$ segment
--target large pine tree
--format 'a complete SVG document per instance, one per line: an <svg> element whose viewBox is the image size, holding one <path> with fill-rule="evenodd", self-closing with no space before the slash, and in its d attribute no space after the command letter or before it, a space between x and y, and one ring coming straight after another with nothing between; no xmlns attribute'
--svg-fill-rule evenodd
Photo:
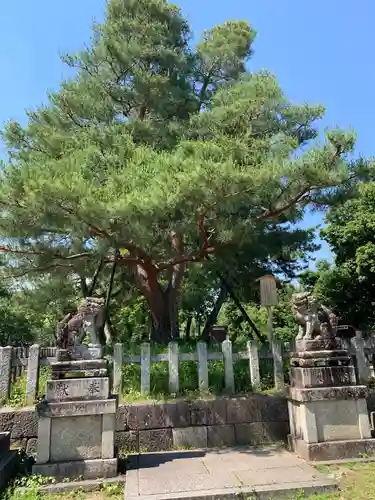
<svg viewBox="0 0 375 500"><path fill-rule="evenodd" d="M13 121L6 125L3 135L9 150L9 160L2 171L0 229L5 241L3 248L9 255L8 267L18 274L34 271L47 274L58 272L79 277L84 290L90 288L87 280L101 261L105 267L126 266L134 276L136 285L147 301L153 320L153 339L164 342L175 335L178 328L178 295L186 264L204 261L207 255L233 261L244 248L254 248L254 258L265 261L275 252L266 247L272 233L283 247L283 234L297 248L296 240L305 241L307 235L293 231L292 225L300 220L307 203L328 203L336 188L354 174L346 161L346 153L353 149L354 135L336 131L328 133L324 145L305 147L317 135L313 123L324 115L323 107L290 104L273 76L265 72L253 74L247 71L246 63L251 55L255 32L245 21L228 22L205 33L200 43L191 48L189 26L177 7L164 0L109 0L104 24L94 26L91 47L76 55L64 57L65 62L76 70L75 78L62 83L59 90L50 94L46 105L29 112L27 127Z"/></svg>

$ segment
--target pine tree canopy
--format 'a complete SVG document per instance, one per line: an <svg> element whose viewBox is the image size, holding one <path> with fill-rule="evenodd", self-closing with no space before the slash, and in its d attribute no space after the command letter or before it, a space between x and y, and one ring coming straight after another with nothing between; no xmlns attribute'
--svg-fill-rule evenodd
<svg viewBox="0 0 375 500"><path fill-rule="evenodd" d="M130 267L138 277L138 285L145 294L152 293L151 276L167 279L167 286L178 288L184 265L224 251L230 253L249 245L261 247L271 231L288 232L294 223L302 219L306 205L328 205L355 174L355 165L346 157L354 148L355 134L336 130L327 133L323 143L316 142L316 122L324 116L324 107L292 104L282 92L275 77L267 72L251 73L247 68L255 36L253 28L243 21L231 21L206 32L196 46L192 48L190 27L177 7L164 0L109 0L104 24L94 26L91 44L82 52L64 57L64 61L77 71L71 80L62 82L58 91L49 93L47 104L29 112L26 127L10 120L2 133L10 156L1 173L0 201L2 208L0 220L4 251L9 255L8 264L18 275L33 269L49 273L56 267L64 273L90 274L101 257L108 266L113 262ZM264 260L273 252L264 249ZM154 299L149 296L148 302L152 310Z"/></svg>

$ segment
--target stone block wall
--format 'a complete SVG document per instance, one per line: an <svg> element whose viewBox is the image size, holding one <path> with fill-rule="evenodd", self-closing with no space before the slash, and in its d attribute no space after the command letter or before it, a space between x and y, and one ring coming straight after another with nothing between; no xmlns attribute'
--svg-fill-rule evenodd
<svg viewBox="0 0 375 500"><path fill-rule="evenodd" d="M281 397L261 395L254 395L245 397L223 398L212 400L200 400L192 402L183 401L163 404L119 406L117 417L117 444L120 452L133 451L155 451L186 447L201 448L239 444L255 444L273 441L286 440L289 430L287 406L285 398Z"/></svg>
<svg viewBox="0 0 375 500"><path fill-rule="evenodd" d="M285 398L276 396L260 395L250 395L246 397L219 398L211 400L183 401L158 404L149 404L119 405L116 418L117 422L116 443L120 456L136 451L160 451L178 448L202 448L220 446L256 444L286 440L289 430L287 406ZM9 410L2 408L0 412L0 432L11 431L11 446L22 448L29 454L35 454L37 441L37 417L34 409Z"/></svg>

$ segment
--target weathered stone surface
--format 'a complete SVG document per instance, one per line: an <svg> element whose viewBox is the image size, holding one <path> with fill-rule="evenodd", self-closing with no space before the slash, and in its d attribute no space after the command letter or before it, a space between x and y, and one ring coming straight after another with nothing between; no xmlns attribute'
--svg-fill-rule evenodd
<svg viewBox="0 0 375 500"><path fill-rule="evenodd" d="M118 406L116 414L116 431L125 431L129 430L128 420L129 410L129 406L122 404Z"/></svg>
<svg viewBox="0 0 375 500"><path fill-rule="evenodd" d="M88 377L92 378L105 377L108 375L108 371L105 367L101 369L97 369L87 370L81 372L71 371L58 371L52 372L52 377L51 375L52 380L62 380L68 378L79 378Z"/></svg>
<svg viewBox="0 0 375 500"><path fill-rule="evenodd" d="M172 429L173 441L173 446L180 448L190 447L195 448L206 448L208 443L207 438L207 427L202 426L200 427L194 427L178 428Z"/></svg>
<svg viewBox="0 0 375 500"><path fill-rule="evenodd" d="M264 430L262 422L255 422L253 423L240 423L234 425L235 431L235 443L238 445L256 445L262 443L264 440Z"/></svg>
<svg viewBox="0 0 375 500"><path fill-rule="evenodd" d="M58 479L83 477L83 479L91 479L115 477L117 474L117 468L118 464L117 459L99 459L97 460L89 460L75 461L46 464L35 464L32 469L34 475L41 475L50 477L52 476Z"/></svg>
<svg viewBox="0 0 375 500"><path fill-rule="evenodd" d="M371 436L367 414L365 414L367 427L363 431L368 435L364 435L360 426L359 413L359 400L350 399L346 400L339 400L333 399L329 401L319 401L306 403L302 403L315 418L315 426L317 430L317 442L330 441L335 441L347 439L352 439L369 438Z"/></svg>
<svg viewBox="0 0 375 500"><path fill-rule="evenodd" d="M121 408L119 417L117 419L117 430L135 430L158 429L173 427L182 427L190 425L190 415L188 403L182 402L175 402L177 403L156 404L130 405L125 408Z"/></svg>
<svg viewBox="0 0 375 500"><path fill-rule="evenodd" d="M37 437L37 432L38 424L37 415L34 410L25 409L14 412L13 417L13 423L11 433L11 439L17 439L27 437Z"/></svg>
<svg viewBox="0 0 375 500"><path fill-rule="evenodd" d="M84 372L85 376L96 377L103 377L107 376L107 361L103 359L89 359L87 360L80 360L60 361L56 362L51 365L52 371L52 379L66 378L72 375L72 378L75 378L74 374L78 372L79 373Z"/></svg>
<svg viewBox="0 0 375 500"><path fill-rule="evenodd" d="M109 378L105 377L98 377L96 378L81 378L73 379L51 380L47 382L46 401L51 402L88 400L109 399Z"/></svg>
<svg viewBox="0 0 375 500"><path fill-rule="evenodd" d="M356 384L355 369L353 366L334 366L330 367L305 368L295 367L290 368L290 378L292 387L305 388L347 386Z"/></svg>
<svg viewBox="0 0 375 500"><path fill-rule="evenodd" d="M3 432L11 432L13 427L14 416L16 412L10 410L5 408L6 409L2 408L1 410L0 408L0 430Z"/></svg>
<svg viewBox="0 0 375 500"><path fill-rule="evenodd" d="M216 426L207 426L207 437L208 447L230 446L235 444L235 434L233 425L220 425Z"/></svg>
<svg viewBox="0 0 375 500"><path fill-rule="evenodd" d="M107 459L114 458L115 446L115 413L105 414L101 416L102 422L102 427L101 440L102 446L100 458Z"/></svg>
<svg viewBox="0 0 375 500"><path fill-rule="evenodd" d="M102 416L81 416L79 417L67 417L55 418L51 420L52 427L51 432L50 457L50 462L62 462L71 460L92 459L97 459L101 458L102 446Z"/></svg>
<svg viewBox="0 0 375 500"><path fill-rule="evenodd" d="M342 349L335 350L328 350L324 351L320 350L316 351L302 351L293 353L290 359L290 363L291 367L314 367L337 366L341 365L348 366L353 366L353 361L346 350Z"/></svg>
<svg viewBox="0 0 375 500"><path fill-rule="evenodd" d="M259 420L265 422L288 421L288 409L286 400L284 397L269 395L258 395L257 398L260 416Z"/></svg>
<svg viewBox="0 0 375 500"><path fill-rule="evenodd" d="M94 369L106 368L108 364L106 360L102 359L92 359L87 360L80 360L58 361L51 364L52 371L83 371L87 370Z"/></svg>
<svg viewBox="0 0 375 500"><path fill-rule="evenodd" d="M309 389L289 388L288 394L288 398L297 401L303 402L338 399L344 400L351 399L361 399L366 397L367 393L367 386L345 386L343 387L329 387Z"/></svg>
<svg viewBox="0 0 375 500"><path fill-rule="evenodd" d="M334 340L330 339L324 339L302 340L295 340L295 352L306 351L322 351L340 349L342 345L339 338Z"/></svg>
<svg viewBox="0 0 375 500"><path fill-rule="evenodd" d="M37 391L39 380L39 353L40 349L39 345L35 344L30 347L28 355L27 377L26 384L26 401L27 405L32 405L35 401L37 395Z"/></svg>
<svg viewBox="0 0 375 500"><path fill-rule="evenodd" d="M348 351L344 349L338 349L334 350L324 350L304 351L293 353L293 356L303 359L320 358L326 359L330 359L334 360L339 357L340 359L341 357L348 358Z"/></svg>
<svg viewBox="0 0 375 500"><path fill-rule="evenodd" d="M38 437L37 450L36 463L41 464L50 462L50 456L51 434L51 418L45 417L40 417L38 420Z"/></svg>
<svg viewBox="0 0 375 500"><path fill-rule="evenodd" d="M167 450L171 449L173 441L172 434L172 429L155 429L151 430L139 430L139 451L160 451Z"/></svg>
<svg viewBox="0 0 375 500"><path fill-rule="evenodd" d="M269 442L282 441L286 441L289 431L289 422L283 422L277 421L275 422L263 422L264 441Z"/></svg>
<svg viewBox="0 0 375 500"><path fill-rule="evenodd" d="M175 402L177 403L168 403L161 405L164 413L165 421L167 427L183 427L191 425L190 412L190 406L188 402L180 401Z"/></svg>
<svg viewBox="0 0 375 500"><path fill-rule="evenodd" d="M226 400L227 406L227 424L244 423L248 423L260 421L260 415L257 396L233 398Z"/></svg>
<svg viewBox="0 0 375 500"><path fill-rule="evenodd" d="M80 345L76 346L76 351L77 357L84 360L93 359L103 359L103 347L100 345L96 345L90 344L87 347L84 343ZM57 349L56 353L56 357L57 361L70 361L71 357L65 349Z"/></svg>
<svg viewBox="0 0 375 500"><path fill-rule="evenodd" d="M291 499L302 495L307 497L321 491L325 487L330 486L332 491L335 483L321 475L313 468L294 455L283 450L268 447L255 450L212 450L204 456L199 452L163 453L161 457L155 457L152 466L148 455L140 455L138 468L127 471L125 487L125 500L180 499L230 500L255 498L264 500L274 498ZM203 462L206 468L202 469Z"/></svg>
<svg viewBox="0 0 375 500"><path fill-rule="evenodd" d="M9 396L10 388L10 380L12 357L12 352L13 348L10 346L5 347L0 347L0 399L4 399Z"/></svg>
<svg viewBox="0 0 375 500"><path fill-rule="evenodd" d="M355 458L359 458L362 454L373 455L375 452L375 439L348 440L340 441L334 441L318 443L308 444L301 440L294 440L292 437L288 436L289 444L291 450L296 452L300 456L306 460L311 461L348 460Z"/></svg>
<svg viewBox="0 0 375 500"><path fill-rule="evenodd" d="M37 451L37 438L31 438L27 440L26 452L28 456L35 456Z"/></svg>
<svg viewBox="0 0 375 500"><path fill-rule="evenodd" d="M125 457L128 453L137 452L139 451L138 436L138 431L125 431L123 432L117 432L115 438L115 445L117 449L118 456L121 458Z"/></svg>
<svg viewBox="0 0 375 500"><path fill-rule="evenodd" d="M126 418L126 428L133 430L155 429L166 428L166 420L163 405L155 404L145 404L141 405L129 405L125 414Z"/></svg>
<svg viewBox="0 0 375 500"><path fill-rule="evenodd" d="M226 423L227 415L227 403L226 399L218 399L216 400L207 401L203 400L199 400L191 403L190 408L190 416L192 425L222 425Z"/></svg>
<svg viewBox="0 0 375 500"><path fill-rule="evenodd" d="M38 404L36 408L38 415L44 417L76 416L93 415L99 415L116 413L117 399L108 399L110 400L98 401L76 401L72 402L48 403L49 404L42 403Z"/></svg>

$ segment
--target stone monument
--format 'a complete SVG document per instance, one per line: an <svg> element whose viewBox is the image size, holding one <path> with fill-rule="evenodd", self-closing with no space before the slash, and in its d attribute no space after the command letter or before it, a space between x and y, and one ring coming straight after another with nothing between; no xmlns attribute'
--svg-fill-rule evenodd
<svg viewBox="0 0 375 500"><path fill-rule="evenodd" d="M56 362L52 363L52 380L47 381L46 395L43 401L37 404L36 409L38 416L38 441L36 461L32 473L59 478L75 478L92 479L113 477L117 475L117 460L115 456L115 427L117 404L117 399L110 396L110 383L107 371L107 362L103 357L102 346L92 344L87 345L80 343L90 327L91 339L96 339L97 330L91 326L98 324L97 318L103 314L104 301L90 298L85 300L75 315L66 318L60 323L58 330Z"/></svg>
<svg viewBox="0 0 375 500"><path fill-rule="evenodd" d="M288 396L288 405L290 424L289 446L306 460L326 460L358 457L362 453L370 453L375 451L375 440L371 439L371 433L366 400L367 386L357 384L355 369L347 350L343 349L341 340L336 337L338 321L336 316L327 308L321 304L309 293L299 293L292 296L292 310L300 329L295 342L295 352L291 353L290 385Z"/></svg>

